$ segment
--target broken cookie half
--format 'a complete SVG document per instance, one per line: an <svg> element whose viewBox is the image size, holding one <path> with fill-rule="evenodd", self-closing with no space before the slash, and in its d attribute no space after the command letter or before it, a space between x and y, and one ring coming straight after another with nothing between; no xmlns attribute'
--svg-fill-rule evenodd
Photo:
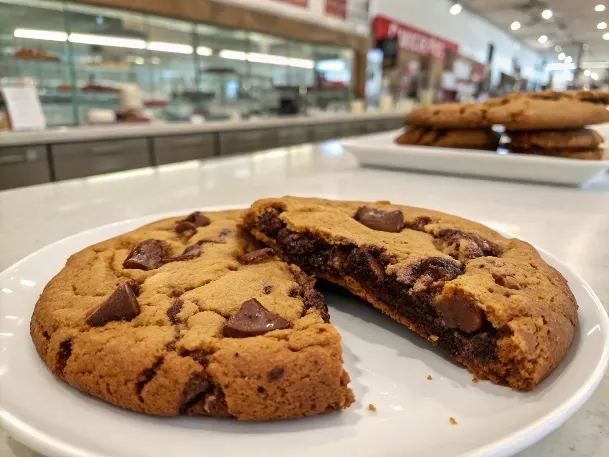
<svg viewBox="0 0 609 457"><path fill-rule="evenodd" d="M180 415L232 417L242 420L292 419L347 408L355 401L343 366L341 340L329 317L324 299L314 288L314 280L297 267L281 261L271 249L261 246L250 236L235 227L240 211L194 213L186 217L163 220L88 248L72 256L65 267L46 287L36 306L31 322L31 335L40 356L56 377L89 394L119 406L151 415L170 416Z"/></svg>
<svg viewBox="0 0 609 457"><path fill-rule="evenodd" d="M572 342L577 321L577 305L566 281L559 272L545 263L533 247L519 240L506 238L482 225L440 212L385 203L345 202L306 198L285 197L258 201L245 214L240 226L271 248L286 261L296 264L306 272L343 286L430 341L479 377L520 390L531 390L551 372L565 356Z"/></svg>

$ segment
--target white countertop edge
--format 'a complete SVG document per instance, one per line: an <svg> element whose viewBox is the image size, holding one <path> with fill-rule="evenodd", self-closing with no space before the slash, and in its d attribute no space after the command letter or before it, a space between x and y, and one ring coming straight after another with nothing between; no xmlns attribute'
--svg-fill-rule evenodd
<svg viewBox="0 0 609 457"><path fill-rule="evenodd" d="M166 123L156 122L141 124L116 124L101 126L87 126L50 129L44 131L28 132L0 132L0 147L8 147L56 143L68 143L82 141L89 141L141 137L156 137L186 134L192 134L231 131L267 129L272 128L347 122L390 119L403 117L403 113L398 111L391 112L370 112L358 114L327 114L315 116L303 116L247 120L206 122L200 124L182 123Z"/></svg>

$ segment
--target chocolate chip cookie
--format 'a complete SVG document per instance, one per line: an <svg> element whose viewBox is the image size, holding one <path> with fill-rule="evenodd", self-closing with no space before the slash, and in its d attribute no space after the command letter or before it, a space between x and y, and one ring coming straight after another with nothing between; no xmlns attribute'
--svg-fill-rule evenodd
<svg viewBox="0 0 609 457"><path fill-rule="evenodd" d="M535 131L507 132L512 147L525 150L528 149L539 148L547 150L586 150L595 149L602 145L604 141L603 137L595 130L587 129L577 129L575 130Z"/></svg>
<svg viewBox="0 0 609 457"><path fill-rule="evenodd" d="M340 336L330 322L324 298L314 289L314 281L299 268L280 261L271 249L262 247L250 236L236 229L237 211L192 214L186 217L163 220L110 240L94 245L72 256L64 268L44 289L31 320L31 335L38 353L56 377L87 393L119 406L151 415L172 416L183 414L258 420L295 418L346 408L354 401L347 374L343 368Z"/></svg>
<svg viewBox="0 0 609 457"><path fill-rule="evenodd" d="M532 99L528 97L520 97L516 98L506 98L503 103L496 106L490 106L487 115L491 123L504 125L508 131L558 130L565 129L580 129L590 125L609 122L609 111L601 105L574 100L558 100Z"/></svg>
<svg viewBox="0 0 609 457"><path fill-rule="evenodd" d="M492 126L487 117L488 106L481 104L446 103L442 104L427 105L415 109L406 116L404 125L418 127L426 127L438 129L482 129Z"/></svg>
<svg viewBox="0 0 609 457"><path fill-rule="evenodd" d="M507 239L485 226L439 212L381 202L372 203L286 197L257 201L245 215L242 226L284 258L298 265L305 271L341 285L428 340L455 360L465 365L477 377L525 391L531 390L553 371L569 350L577 322L577 304L567 282L558 271L546 264L531 245L516 239Z"/></svg>
<svg viewBox="0 0 609 457"><path fill-rule="evenodd" d="M414 145L440 147L496 150L499 144L500 136L491 129L457 129L453 130L445 129L436 129L420 127L411 127L406 130L395 140L397 144L404 145Z"/></svg>

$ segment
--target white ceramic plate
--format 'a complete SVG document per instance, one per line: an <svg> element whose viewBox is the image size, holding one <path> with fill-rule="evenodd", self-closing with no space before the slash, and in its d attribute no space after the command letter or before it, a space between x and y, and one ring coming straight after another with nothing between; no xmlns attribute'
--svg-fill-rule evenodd
<svg viewBox="0 0 609 457"><path fill-rule="evenodd" d="M601 380L608 360L609 328L607 315L598 299L582 279L546 252L543 257L566 276L579 302L580 321L573 347L560 367L533 393L521 393L485 382L473 383L469 373L443 357L424 341L352 296L332 289L326 293L333 321L343 336L346 366L358 401L347 411L287 422L247 423L206 418L154 418L123 410L86 395L55 379L38 357L29 336L29 321L34 305L46 282L61 269L69 255L91 244L120 234L171 214L164 214L121 222L84 232L51 245L29 256L0 274L0 296L2 307L0 315L0 418L2 426L18 440L37 451L51 457L232 457L236 455L308 457L312 455L344 457L444 456L449 457L509 456L538 440L560 425L583 404ZM376 405L377 412L368 411L368 404ZM454 417L459 424L450 425L449 417Z"/></svg>
<svg viewBox="0 0 609 457"><path fill-rule="evenodd" d="M600 174L609 170L609 160L596 161L592 160L581 160L519 154L502 154L496 152L464 149L398 145L393 142L401 131L395 131L342 140L343 147L354 154L362 165L443 173L557 184L573 186L582 186ZM604 155L609 159L609 151Z"/></svg>

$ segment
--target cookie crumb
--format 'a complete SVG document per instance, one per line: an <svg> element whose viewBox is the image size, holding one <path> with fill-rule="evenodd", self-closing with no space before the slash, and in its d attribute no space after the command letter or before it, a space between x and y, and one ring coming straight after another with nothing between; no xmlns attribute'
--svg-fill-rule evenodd
<svg viewBox="0 0 609 457"><path fill-rule="evenodd" d="M475 376L472 377L472 382L477 383L480 381L479 378L478 378Z"/></svg>
<svg viewBox="0 0 609 457"><path fill-rule="evenodd" d="M377 411L377 409L374 404L369 404L368 407L369 410L375 412Z"/></svg>
<svg viewBox="0 0 609 457"><path fill-rule="evenodd" d="M427 380L431 381L433 379L431 375L428 375L427 378Z"/></svg>
<svg viewBox="0 0 609 457"><path fill-rule="evenodd" d="M457 425L457 421L452 417L451 418L450 416L449 421L452 425Z"/></svg>

